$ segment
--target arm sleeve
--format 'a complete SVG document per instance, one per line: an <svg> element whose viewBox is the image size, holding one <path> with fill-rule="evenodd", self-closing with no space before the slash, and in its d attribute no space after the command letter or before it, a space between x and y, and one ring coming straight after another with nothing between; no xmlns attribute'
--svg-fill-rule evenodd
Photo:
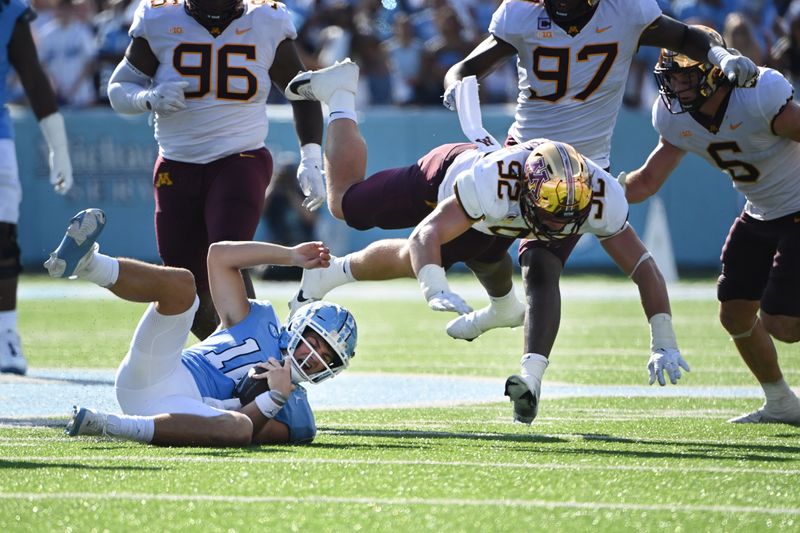
<svg viewBox="0 0 800 533"><path fill-rule="evenodd" d="M123 59L118 65L111 76L108 85L108 95L112 108L120 114L137 114L149 111L142 94L150 84L150 78L133 67L127 60Z"/></svg>

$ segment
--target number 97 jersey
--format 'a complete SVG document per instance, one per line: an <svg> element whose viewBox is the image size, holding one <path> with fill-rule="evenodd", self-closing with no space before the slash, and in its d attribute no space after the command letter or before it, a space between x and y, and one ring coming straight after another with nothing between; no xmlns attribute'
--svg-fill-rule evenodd
<svg viewBox="0 0 800 533"><path fill-rule="evenodd" d="M143 0L137 10L128 34L133 38L145 38L159 62L153 83L185 81L189 83L184 91L187 108L169 115L155 117L155 135L160 147L160 154L170 160L203 164L237 152L261 148L269 130L265 105L271 84L269 73L278 46L283 40L296 38L296 30L284 5L270 0L250 0L244 3L244 13L215 36L187 13L182 0Z"/></svg>

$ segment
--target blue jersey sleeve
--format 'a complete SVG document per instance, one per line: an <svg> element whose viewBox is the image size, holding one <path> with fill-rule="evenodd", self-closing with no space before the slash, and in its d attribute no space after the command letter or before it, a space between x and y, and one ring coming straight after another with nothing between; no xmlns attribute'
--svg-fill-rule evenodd
<svg viewBox="0 0 800 533"><path fill-rule="evenodd" d="M312 442L316 435L316 428L314 416L308 401L305 389L298 385L288 399L286 404L278 413L275 417L276 420L287 425L289 429L289 441L294 444L306 444Z"/></svg>

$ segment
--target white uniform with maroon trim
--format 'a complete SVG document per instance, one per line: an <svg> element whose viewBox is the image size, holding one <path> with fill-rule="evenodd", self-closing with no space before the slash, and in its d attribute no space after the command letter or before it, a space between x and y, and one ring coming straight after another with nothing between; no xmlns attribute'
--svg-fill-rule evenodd
<svg viewBox="0 0 800 533"><path fill-rule="evenodd" d="M251 0L245 3L245 12L216 37L185 12L183 0L144 0L137 9L129 34L146 40L160 63L155 76L155 84L171 81L187 81L191 84L185 89L187 108L172 114L155 117L155 136L162 156L170 160L204 164L234 153L261 148L269 130L265 104L271 85L269 74L278 45L286 39L295 39L296 32L289 13L283 4L269 0Z"/></svg>
<svg viewBox="0 0 800 533"><path fill-rule="evenodd" d="M713 133L695 120L689 113L671 114L660 99L654 103L652 116L654 127L665 140L682 150L698 154L714 166L730 174L735 188L746 196L747 200L744 211L756 220L773 220L800 210L800 143L775 135L772 130L772 120L793 97L793 87L778 71L767 68L759 68L760 75L753 88L733 88L719 131Z"/></svg>
<svg viewBox="0 0 800 533"><path fill-rule="evenodd" d="M611 138L621 105L632 59L636 51L641 33L662 14L655 0L601 0L593 16L580 32L572 36L552 21L541 2L521 0L505 0L493 15L489 29L490 33L514 46L518 53L519 93L514 123L508 132L519 142L535 138L549 138L571 144L582 154L604 168L609 167Z"/></svg>
<svg viewBox="0 0 800 533"><path fill-rule="evenodd" d="M532 150L547 139L535 139L528 142L486 154L475 150L468 150L458 156L448 169L439 189L438 202L455 195L467 216L474 221L473 229L489 235L546 240L535 236L529 229L521 215L519 200L524 163ZM611 236L623 229L628 216L628 206L624 192L616 179L590 160L586 159L593 191L592 207L588 218L578 229L579 234L588 233L603 237ZM563 231L568 234L572 228L569 224Z"/></svg>

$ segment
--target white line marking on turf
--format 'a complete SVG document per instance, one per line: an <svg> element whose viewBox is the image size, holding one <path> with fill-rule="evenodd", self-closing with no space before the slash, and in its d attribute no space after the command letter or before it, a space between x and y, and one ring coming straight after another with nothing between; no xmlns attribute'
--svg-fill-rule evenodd
<svg viewBox="0 0 800 533"><path fill-rule="evenodd" d="M605 465L546 463L521 463L499 462L461 461L410 460L352 459L302 458L260 458L175 456L171 457L149 456L96 456L27 456L18 458L25 461L90 463L103 462L143 462L166 463L175 462L201 464L288 464L292 465L315 464L408 466L422 466L511 469L560 470L580 471L584 470L601 471L666 472L680 472L683 476L688 471L686 466L655 465L651 466L625 465ZM791 476L800 474L800 469L780 469L725 467L698 467L692 466L690 472L733 474L783 475Z"/></svg>
<svg viewBox="0 0 800 533"><path fill-rule="evenodd" d="M175 494L132 493L122 492L100 493L73 492L40 494L39 493L0 493L0 498L5 499L46 500L115 500L185 502L189 501L235 503L290 503L310 505L327 504L344 504L420 506L455 507L515 507L619 510L624 511L664 511L674 515L683 512L709 512L730 514L753 513L775 515L800 515L800 508L771 508L751 506L721 505L698 505L650 504L570 501L566 502L529 499L473 499L338 497L314 495L304 497L282 496L233 496L190 494L183 495Z"/></svg>

